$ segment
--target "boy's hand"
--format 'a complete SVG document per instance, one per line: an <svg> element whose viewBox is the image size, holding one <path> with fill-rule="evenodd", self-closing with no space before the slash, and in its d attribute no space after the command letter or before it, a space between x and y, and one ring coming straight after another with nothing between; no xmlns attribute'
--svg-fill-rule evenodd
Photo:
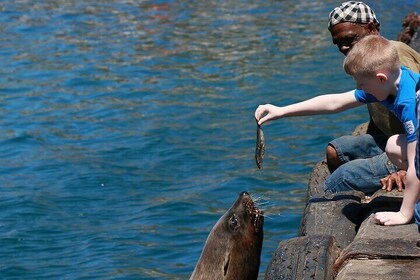
<svg viewBox="0 0 420 280"><path fill-rule="evenodd" d="M400 212L380 212L376 213L374 217L376 222L376 223L381 224L387 226L397 225L401 225L406 224L410 222L411 218L407 217L399 211Z"/></svg>
<svg viewBox="0 0 420 280"><path fill-rule="evenodd" d="M279 118L278 111L279 107L270 104L267 104L258 106L255 112L255 118L257 121L259 125L261 125L266 122L269 121Z"/></svg>
<svg viewBox="0 0 420 280"><path fill-rule="evenodd" d="M407 172L404 170L400 170L396 172L391 174L380 180L381 186L382 184L382 189L388 191L388 192L392 190L394 185L396 185L399 192L403 192L402 191L404 187L404 183L405 177Z"/></svg>

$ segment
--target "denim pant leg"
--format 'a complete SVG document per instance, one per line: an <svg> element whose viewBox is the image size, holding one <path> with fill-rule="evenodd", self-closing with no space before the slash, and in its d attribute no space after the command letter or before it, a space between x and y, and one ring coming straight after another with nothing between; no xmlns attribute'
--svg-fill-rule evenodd
<svg viewBox="0 0 420 280"><path fill-rule="evenodd" d="M352 136L342 136L331 141L329 144L334 147L341 162L344 163L357 159L369 158L383 153L387 138L384 135L383 137L377 136L373 136L369 134L362 134L364 135Z"/></svg>
<svg viewBox="0 0 420 280"><path fill-rule="evenodd" d="M415 206L414 213L415 222L418 226L419 231L420 233L420 199L416 204Z"/></svg>
<svg viewBox="0 0 420 280"><path fill-rule="evenodd" d="M342 191L348 191L357 190L366 193L373 193L381 188L380 180L391 173L395 172L399 169L390 162L385 152L381 154L367 159L356 159L348 162L342 165L329 176L325 181L323 186L325 193L334 193Z"/></svg>

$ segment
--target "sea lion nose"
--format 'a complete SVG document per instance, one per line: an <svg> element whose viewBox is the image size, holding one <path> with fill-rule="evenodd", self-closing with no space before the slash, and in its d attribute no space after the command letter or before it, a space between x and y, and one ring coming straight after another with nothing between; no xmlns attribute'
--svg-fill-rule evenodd
<svg viewBox="0 0 420 280"><path fill-rule="evenodd" d="M241 196L249 196L249 193L245 191L241 193Z"/></svg>

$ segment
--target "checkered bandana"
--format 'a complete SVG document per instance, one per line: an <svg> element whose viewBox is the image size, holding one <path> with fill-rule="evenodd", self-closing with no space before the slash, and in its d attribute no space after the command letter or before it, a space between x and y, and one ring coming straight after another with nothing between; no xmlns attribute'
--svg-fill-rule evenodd
<svg viewBox="0 0 420 280"><path fill-rule="evenodd" d="M378 20L376 18L374 11L367 5L362 2L349 1L341 4L341 6L335 8L329 15L329 19L328 28L329 30L335 25L342 22L349 22L366 24L372 21L373 22L379 24Z"/></svg>

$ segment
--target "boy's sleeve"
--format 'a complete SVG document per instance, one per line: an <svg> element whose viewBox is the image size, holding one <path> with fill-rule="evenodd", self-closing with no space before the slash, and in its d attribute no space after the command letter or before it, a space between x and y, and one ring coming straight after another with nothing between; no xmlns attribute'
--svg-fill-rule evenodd
<svg viewBox="0 0 420 280"><path fill-rule="evenodd" d="M402 123L405 130L407 142L408 143L412 142L417 140L417 132L418 126L417 111L416 100L414 99L408 99L403 102L403 106L400 106L401 110L400 117L401 115L401 123Z"/></svg>
<svg viewBox="0 0 420 280"><path fill-rule="evenodd" d="M356 89L354 93L356 100L362 103L369 103L378 102L378 100L372 95L363 91L363 90Z"/></svg>

